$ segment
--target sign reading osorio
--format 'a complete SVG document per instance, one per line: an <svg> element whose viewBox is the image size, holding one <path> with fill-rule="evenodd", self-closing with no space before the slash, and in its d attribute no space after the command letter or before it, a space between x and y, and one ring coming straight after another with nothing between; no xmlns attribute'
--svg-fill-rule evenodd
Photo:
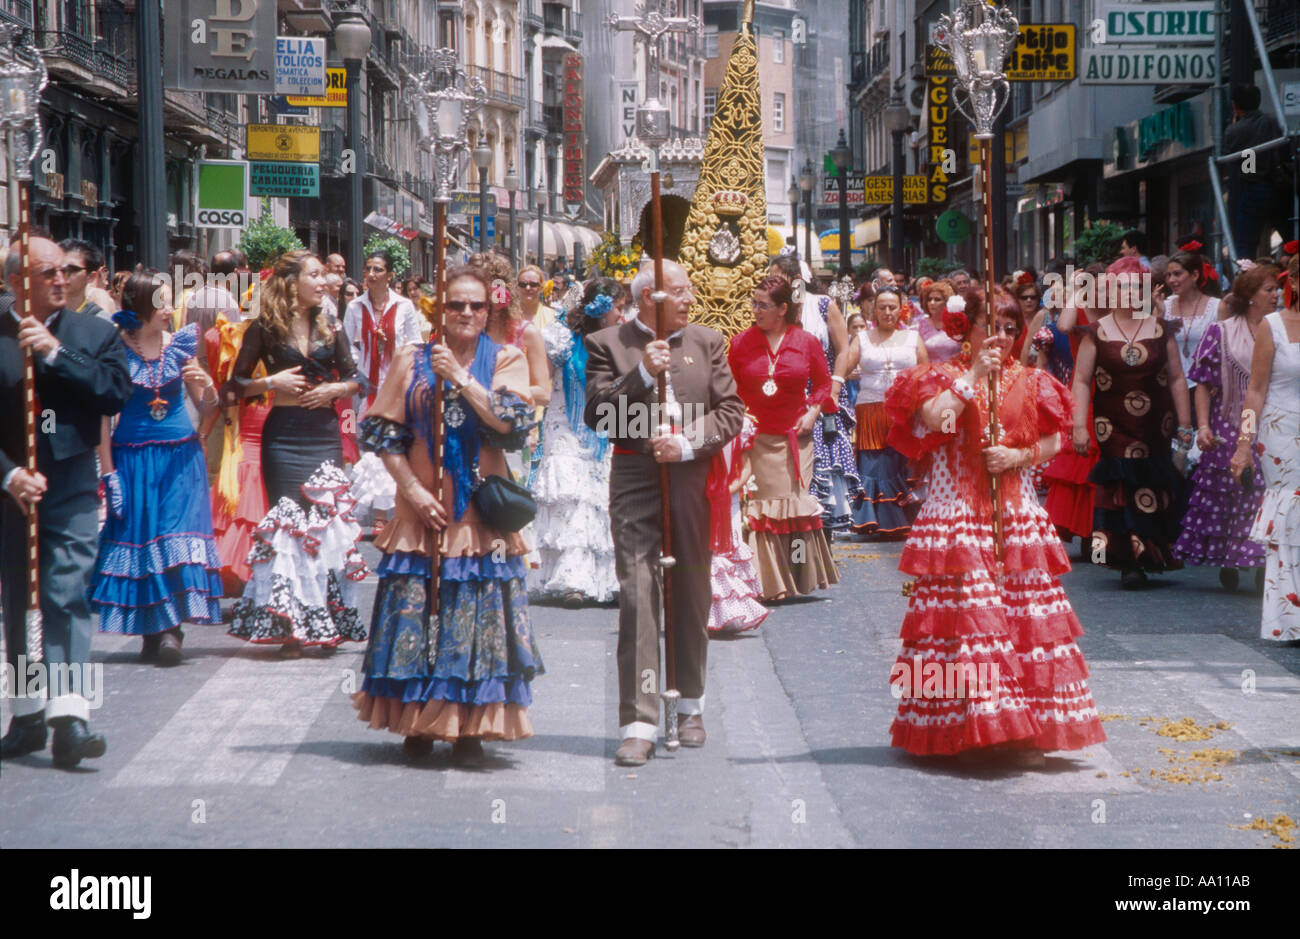
<svg viewBox="0 0 1300 939"><path fill-rule="evenodd" d="M224 93L274 94L275 90L276 55L276 0L175 0L168 3L167 32L164 47L164 83L166 87L185 90Z"/></svg>

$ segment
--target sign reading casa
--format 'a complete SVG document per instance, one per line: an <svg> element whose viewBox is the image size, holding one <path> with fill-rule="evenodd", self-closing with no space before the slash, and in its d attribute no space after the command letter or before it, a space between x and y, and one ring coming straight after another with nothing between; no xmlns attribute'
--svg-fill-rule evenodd
<svg viewBox="0 0 1300 939"><path fill-rule="evenodd" d="M195 198L195 218L197 227L215 229L243 229L248 225L247 204L249 188L249 164L243 161L217 160L200 161L197 168L198 183Z"/></svg>
<svg viewBox="0 0 1300 939"><path fill-rule="evenodd" d="M248 124L247 129L247 139L246 156L252 161L285 161L318 163L320 159L320 128L312 126L288 125Z"/></svg>

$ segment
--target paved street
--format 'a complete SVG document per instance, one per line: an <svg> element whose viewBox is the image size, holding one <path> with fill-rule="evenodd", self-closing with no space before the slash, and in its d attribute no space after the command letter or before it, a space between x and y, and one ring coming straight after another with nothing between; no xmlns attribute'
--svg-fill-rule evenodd
<svg viewBox="0 0 1300 939"><path fill-rule="evenodd" d="M778 606L757 633L711 643L704 749L659 756L639 771L616 768L615 610L533 607L547 673L534 683L533 739L489 746L492 758L483 769L456 769L444 744L427 760L407 762L397 737L368 730L356 717L346 693L358 680L361 650L282 663L271 649L245 646L217 628L189 628L184 665L168 671L135 663L139 640L96 636L94 660L104 665L105 696L91 726L108 736L108 754L71 774L50 769L48 751L0 767L0 847L236 847L433 846L592 847L1290 847L1265 830L1240 830L1260 817L1300 816L1300 650L1257 640L1259 600L1252 592L1223 595L1214 570L1165 575L1143 593L1120 592L1116 575L1084 565L1066 576L1066 587L1088 632L1081 643L1110 741L1082 752L1049 756L1046 769L1025 771L912 759L888 747L888 726L896 706L887 683L905 603L896 564L901 544L836 544L844 581L824 596ZM1201 741L1156 735L1161 719L1188 719L1213 735ZM367 582L363 605L368 616L374 581Z"/></svg>

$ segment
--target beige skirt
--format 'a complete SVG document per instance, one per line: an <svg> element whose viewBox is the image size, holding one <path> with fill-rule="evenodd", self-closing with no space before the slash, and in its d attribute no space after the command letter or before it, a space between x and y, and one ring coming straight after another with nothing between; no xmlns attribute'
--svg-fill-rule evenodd
<svg viewBox="0 0 1300 939"><path fill-rule="evenodd" d="M795 462L787 436L758 434L747 454L757 490L746 506L746 523L749 530L749 543L755 555L764 602L806 594L839 582L839 577L822 527L820 502L809 493L814 464L812 434L799 438L798 478L795 473Z"/></svg>

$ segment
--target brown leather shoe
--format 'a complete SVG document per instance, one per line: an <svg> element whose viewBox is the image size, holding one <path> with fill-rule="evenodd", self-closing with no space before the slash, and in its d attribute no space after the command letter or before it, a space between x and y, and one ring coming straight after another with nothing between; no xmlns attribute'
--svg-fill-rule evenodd
<svg viewBox="0 0 1300 939"><path fill-rule="evenodd" d="M699 748L704 746L706 739L706 734L701 715L688 715L681 718L679 725L679 740L682 746L690 748Z"/></svg>
<svg viewBox="0 0 1300 939"><path fill-rule="evenodd" d="M654 754L654 745L653 741L630 737L623 740L615 755L615 764L621 766L643 766Z"/></svg>

